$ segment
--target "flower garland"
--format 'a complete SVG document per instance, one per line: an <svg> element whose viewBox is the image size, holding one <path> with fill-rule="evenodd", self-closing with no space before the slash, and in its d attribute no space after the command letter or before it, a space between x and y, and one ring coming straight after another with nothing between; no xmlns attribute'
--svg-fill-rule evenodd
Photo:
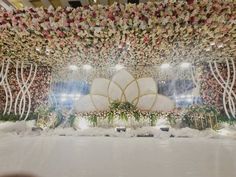
<svg viewBox="0 0 236 177"><path fill-rule="evenodd" d="M86 64L90 63L96 66L112 65L118 63L123 63L130 66L135 65L148 65L159 64L163 62L179 62L188 60L196 62L208 61L213 59L218 60L227 57L235 58L236 54L235 40L236 34L236 2L233 0L201 0L188 3L183 1L177 2L173 1L164 2L152 2L136 4L121 4L115 3L110 6L97 5L80 7L75 9L68 7L64 9L60 7L56 9L32 8L12 11L0 10L0 44L1 48L0 59L6 58L26 60L34 61L38 63L59 68L68 64Z"/></svg>

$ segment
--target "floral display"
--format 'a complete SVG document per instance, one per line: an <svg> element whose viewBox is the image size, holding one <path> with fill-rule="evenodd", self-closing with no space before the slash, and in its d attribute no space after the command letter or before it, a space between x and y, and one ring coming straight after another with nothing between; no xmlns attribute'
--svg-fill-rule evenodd
<svg viewBox="0 0 236 177"><path fill-rule="evenodd" d="M208 65L206 65L203 67L203 71L201 75L201 96L206 104L209 105L213 105L223 112L224 112L223 103L223 89L219 84L212 74ZM227 68L225 63L221 63L219 66L219 71L222 75L223 79L227 79ZM236 93L236 83L233 88L234 93Z"/></svg>
<svg viewBox="0 0 236 177"><path fill-rule="evenodd" d="M105 122L109 124L111 126L119 125L119 121L117 125L117 120L121 120L121 122L125 122L126 125L133 126L133 128L137 126L142 126L146 125L151 126L155 126L158 119L162 118L167 119L170 123L171 125L176 120L173 120L179 118L179 110L174 110L166 112L150 111L146 111L140 110L132 104L128 102L123 102L115 101L110 104L110 109L106 111L87 112L81 113L76 113L76 117L83 118L85 118L89 120L93 126L100 126L98 122ZM140 122L141 124L139 125L135 124Z"/></svg>
<svg viewBox="0 0 236 177"><path fill-rule="evenodd" d="M176 2L172 0L163 2L152 2L136 4L123 4L115 3L110 6L97 5L80 7L75 9L70 7L53 9L51 6L47 9L43 8L32 8L10 11L0 10L0 49L1 47L0 59L9 58L13 60L30 60L44 65L53 66L53 69L57 69L68 64L90 64L98 66L103 66L123 63L128 66L145 65L157 65L164 62L178 62L185 61L200 62L212 60L222 60L227 57L235 59L236 53L235 41L236 35L236 2L233 0L210 0L180 1Z"/></svg>
<svg viewBox="0 0 236 177"><path fill-rule="evenodd" d="M189 108L188 108L184 114L182 119L183 123L187 125L188 127L200 130L203 130L207 128L216 129L218 128L218 122L220 119L220 114L218 110L211 106L193 106Z"/></svg>
<svg viewBox="0 0 236 177"><path fill-rule="evenodd" d="M48 98L48 93L50 86L51 74L51 70L49 67L45 67L39 66L41 67L38 67L36 75L34 80L30 88L29 87L29 91L31 95L31 101L32 105L31 110L32 111L39 105L43 103L41 102L47 102ZM13 104L14 105L14 101L16 98L20 90L20 88L17 82L16 73L16 68L12 66L9 68L8 75L8 80L10 87L13 99ZM0 111L2 112L5 106L6 97L5 94L3 87L0 87ZM23 73L25 78L27 77L30 71L30 69L29 68L25 68L25 72ZM14 112L14 106L13 106L12 107L12 112Z"/></svg>

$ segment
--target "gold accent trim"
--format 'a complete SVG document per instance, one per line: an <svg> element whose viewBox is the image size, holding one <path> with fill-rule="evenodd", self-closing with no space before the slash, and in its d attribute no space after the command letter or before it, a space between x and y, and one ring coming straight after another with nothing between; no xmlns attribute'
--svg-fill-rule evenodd
<svg viewBox="0 0 236 177"><path fill-rule="evenodd" d="M157 84L155 84L156 90L156 94L155 99L150 109L151 110L152 110L157 100L158 96L158 89ZM152 78L154 82L156 81Z"/></svg>
<svg viewBox="0 0 236 177"><path fill-rule="evenodd" d="M131 103L137 106L139 102L141 97L151 95L155 95L155 97L149 109L147 109L148 111L152 110L157 100L158 94L158 89L156 83L155 86L156 91L153 91L149 93L140 94L141 91L140 86L138 80L147 79L151 79L155 84L155 80L153 78L149 77L138 78L138 79L133 76L132 74L125 70L133 79L125 85L124 89L122 89L122 88L119 83L118 83L111 78L111 80L103 78L100 78L101 79L105 80L109 82L107 86L107 95L100 94L91 94L91 93L89 94L93 105L98 112L99 110L96 105L93 98L93 95L95 96L97 96L95 95L104 97L108 99L108 103L111 104L111 103L116 100L112 98L110 94L110 88L112 83L117 86L117 88L121 91L121 95L119 96L118 101L122 101L122 98L124 98L123 102L124 101L127 101L127 98L125 93L128 87L135 82L138 90L137 96L131 100ZM124 70L120 70L120 71L116 73L113 77L122 71ZM92 84L91 90L93 90L93 86ZM98 79L100 79L99 78L95 78Z"/></svg>
<svg viewBox="0 0 236 177"><path fill-rule="evenodd" d="M106 96L95 94L89 94L93 105L95 107L96 111L100 111L99 110L96 105L94 101L93 96L100 96L104 97L108 99L108 97Z"/></svg>

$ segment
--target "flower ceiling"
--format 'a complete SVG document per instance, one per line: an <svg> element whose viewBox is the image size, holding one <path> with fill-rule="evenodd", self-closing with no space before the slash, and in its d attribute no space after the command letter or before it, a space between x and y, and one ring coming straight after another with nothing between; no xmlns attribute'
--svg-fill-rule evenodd
<svg viewBox="0 0 236 177"><path fill-rule="evenodd" d="M94 5L77 8L59 8L55 9L51 8L46 9L42 8L17 10L11 11L0 10L0 60L4 59L33 61L43 65L52 66L55 70L70 64L91 64L94 66L110 66L119 63L129 66L146 65L157 65L164 62L170 62L174 63L178 62L187 61L198 63L213 60L222 60L226 58L236 58L236 2L233 0L196 0L188 3L183 1L179 2L152 2L136 4L120 4L116 3L111 6Z"/></svg>

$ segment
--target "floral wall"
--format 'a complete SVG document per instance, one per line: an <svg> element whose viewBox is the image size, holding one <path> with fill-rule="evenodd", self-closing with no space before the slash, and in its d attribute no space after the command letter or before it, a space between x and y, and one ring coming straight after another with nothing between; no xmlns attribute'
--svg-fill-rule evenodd
<svg viewBox="0 0 236 177"><path fill-rule="evenodd" d="M170 1L153 2L134 4L123 4L115 3L110 6L97 5L80 7L75 9L68 7L64 9L59 7L56 10L51 7L47 9L41 8L32 8L10 11L0 10L0 42L1 50L0 57L10 59L14 61L17 59L24 60L29 60L51 66L58 70L67 64L89 64L97 66L111 66L121 63L127 66L148 66L157 65L166 62L174 63L183 61L185 62L192 61L199 62L213 60L218 60L228 57L235 58L235 38L236 0L196 0L182 1L168 0Z"/></svg>
<svg viewBox="0 0 236 177"><path fill-rule="evenodd" d="M29 91L31 95L31 99L32 105L31 109L32 111L41 103L47 101L48 97L48 93L50 86L51 74L51 70L49 67L45 67L41 66L37 68L37 72L34 80L30 88L29 87ZM14 110L14 103L18 93L19 93L20 89L20 88L17 82L16 73L16 68L12 66L9 69L8 76L8 80L13 98L13 102L12 113ZM0 111L3 112L5 106L5 102L6 98L4 90L2 86L0 86ZM29 75L30 69L26 67L23 74L26 79L28 75Z"/></svg>
<svg viewBox="0 0 236 177"><path fill-rule="evenodd" d="M215 106L221 110L223 111L223 95L224 89L222 88L214 77L210 69L209 65L205 65L203 68L203 72L201 75L201 94L204 101L204 103ZM225 81L227 78L227 67L225 63L219 63L218 66L219 71L224 79ZM234 93L236 93L236 84L235 82L233 89ZM233 71L231 67L231 71L230 75L232 80L233 75Z"/></svg>

